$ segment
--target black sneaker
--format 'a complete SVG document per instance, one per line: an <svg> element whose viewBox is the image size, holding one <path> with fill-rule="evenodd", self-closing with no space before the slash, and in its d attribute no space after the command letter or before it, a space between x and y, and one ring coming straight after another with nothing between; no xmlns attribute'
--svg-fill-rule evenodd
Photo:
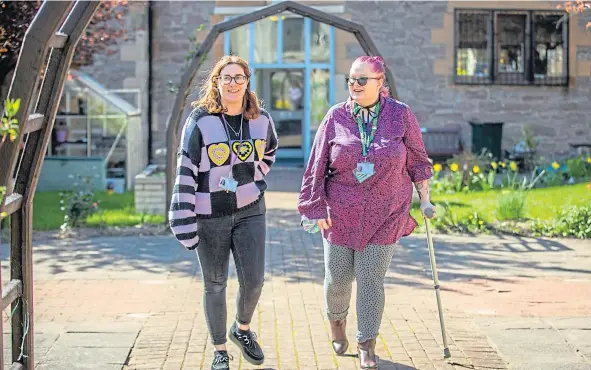
<svg viewBox="0 0 591 370"><path fill-rule="evenodd" d="M233 358L229 355L227 351L215 351L214 354L214 359L212 363L211 369L214 370L228 370L230 369L229 365L229 361Z"/></svg>
<svg viewBox="0 0 591 370"><path fill-rule="evenodd" d="M240 348L243 355L247 361L254 365L259 365L263 364L264 360L264 356L263 352L261 348L257 342L257 338L255 333L249 330L247 331L242 331L235 322L230 329L229 334L230 339Z"/></svg>

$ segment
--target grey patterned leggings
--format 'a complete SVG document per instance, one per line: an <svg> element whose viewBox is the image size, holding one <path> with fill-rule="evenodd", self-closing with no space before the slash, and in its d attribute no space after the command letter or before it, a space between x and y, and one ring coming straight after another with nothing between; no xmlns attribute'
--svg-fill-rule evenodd
<svg viewBox="0 0 591 370"><path fill-rule="evenodd" d="M324 286L327 314L328 320L341 320L347 317L352 291L352 281L357 279L357 313L358 329L356 337L358 342L364 342L378 336L385 303L384 284L384 278L391 261L396 244L390 245L369 245L361 252L345 247L332 244L323 238L324 244L325 278Z"/></svg>

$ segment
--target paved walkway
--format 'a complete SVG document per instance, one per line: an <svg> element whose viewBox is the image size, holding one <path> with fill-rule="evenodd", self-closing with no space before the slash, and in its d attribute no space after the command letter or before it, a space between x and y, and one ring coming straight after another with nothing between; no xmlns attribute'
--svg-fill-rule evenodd
<svg viewBox="0 0 591 370"><path fill-rule="evenodd" d="M442 359L442 344L427 249L423 235L419 233L405 239L394 257L386 278L386 306L377 351L381 358L380 369L591 369L591 284L589 280L591 251L588 241L552 241L513 237L478 237L436 236L437 260L450 347L453 357L448 361ZM185 251L171 236L94 238L87 240L35 241L35 328L37 369L78 369L208 369L212 359L212 349L204 322L200 274L194 253ZM323 269L321 239L301 231L294 208L296 193L269 193L268 238L266 260L266 284L252 324L266 353L265 369L354 369L358 365L352 351L343 357L334 356L331 350L328 324L324 316L322 287ZM233 303L237 286L234 267L228 289L229 317L234 317ZM231 343L232 369L251 369ZM348 329L350 340L355 338L355 302L353 298ZM8 276L7 246L2 245L2 273L5 280Z"/></svg>

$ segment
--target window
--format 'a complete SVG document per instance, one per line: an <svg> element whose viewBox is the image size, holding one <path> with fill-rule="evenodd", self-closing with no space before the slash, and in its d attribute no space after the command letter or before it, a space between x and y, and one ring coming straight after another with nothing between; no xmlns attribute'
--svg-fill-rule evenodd
<svg viewBox="0 0 591 370"><path fill-rule="evenodd" d="M327 24L313 20L312 19L311 26L311 54L310 58L312 62L325 63L330 63L330 30L331 26Z"/></svg>
<svg viewBox="0 0 591 370"><path fill-rule="evenodd" d="M249 51L248 47L249 31L249 25L244 25L226 32L230 32L229 43L229 50L230 54L239 56L243 58L249 63Z"/></svg>
<svg viewBox="0 0 591 370"><path fill-rule="evenodd" d="M568 24L561 13L544 11L457 10L455 17L455 82L462 84L501 84L524 85L564 85L568 84L567 36Z"/></svg>
<svg viewBox="0 0 591 370"><path fill-rule="evenodd" d="M490 81L490 73L489 68L491 64L490 57L489 29L490 19L490 14L486 13L459 13L456 18L456 33L458 34L456 48L456 75L458 79L469 80L474 82L483 83Z"/></svg>
<svg viewBox="0 0 591 370"><path fill-rule="evenodd" d="M245 49L254 48L254 63L268 64L277 63L277 16L273 17L268 17L254 23L254 45L251 45L247 42L243 44Z"/></svg>
<svg viewBox="0 0 591 370"><path fill-rule="evenodd" d="M305 59L304 34L305 34L304 25L304 18L298 17L288 17L283 22L283 59L284 63L304 63Z"/></svg>

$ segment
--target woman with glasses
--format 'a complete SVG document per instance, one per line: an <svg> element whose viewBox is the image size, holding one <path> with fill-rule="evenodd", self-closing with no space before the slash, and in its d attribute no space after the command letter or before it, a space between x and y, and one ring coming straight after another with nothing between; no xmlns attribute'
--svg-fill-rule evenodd
<svg viewBox="0 0 591 370"><path fill-rule="evenodd" d="M407 105L388 96L385 85L385 67L382 58L363 56L354 61L347 79L350 97L347 101L333 106L326 115L317 132L303 180L298 206L304 228L311 232L322 231L324 247L325 271L324 289L327 315L331 325L333 350L340 356L347 351L346 323L352 292L352 282L357 279L357 349L362 369L377 369L375 347L385 303L384 278L400 238L409 235L417 225L410 213L414 183L420 198L420 208L423 213L432 216L435 207L430 203L429 180L432 176L432 166L427 156L416 116Z"/></svg>
<svg viewBox="0 0 591 370"><path fill-rule="evenodd" d="M231 340L238 346L246 360L255 365L263 364L264 354L249 326L263 287L265 262L266 212L264 193L267 187L265 178L274 162L278 142L273 120L260 106L258 98L250 88L249 80L251 73L247 62L238 56L225 56L216 63L202 88L199 100L193 103L194 109L185 122L177 158L177 172L169 216L172 232L185 248L197 251L204 283L204 306L207 325L215 349L212 370L229 369L230 358L226 346L226 327L227 323L226 294L230 252L233 256L239 282L236 317L228 333Z"/></svg>

